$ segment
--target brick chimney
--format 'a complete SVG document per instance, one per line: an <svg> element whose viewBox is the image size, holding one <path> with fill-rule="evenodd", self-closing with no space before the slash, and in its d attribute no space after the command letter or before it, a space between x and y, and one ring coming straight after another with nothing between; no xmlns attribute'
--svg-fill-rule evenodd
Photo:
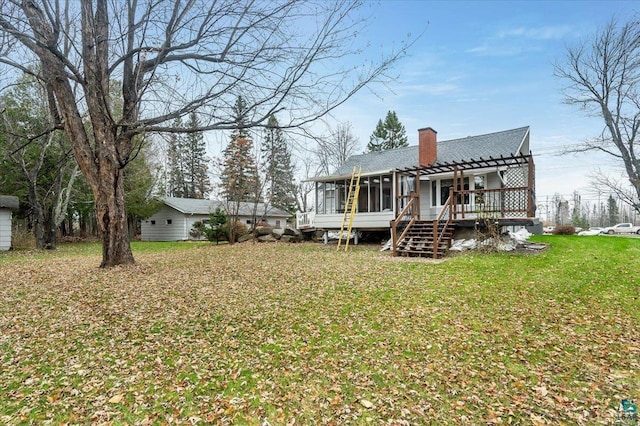
<svg viewBox="0 0 640 426"><path fill-rule="evenodd" d="M437 132L430 127L418 129L419 135L419 166L430 166L437 160Z"/></svg>

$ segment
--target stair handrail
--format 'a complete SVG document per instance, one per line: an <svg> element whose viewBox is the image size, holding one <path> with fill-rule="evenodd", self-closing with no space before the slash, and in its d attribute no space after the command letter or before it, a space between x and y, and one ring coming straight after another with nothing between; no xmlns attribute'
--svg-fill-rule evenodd
<svg viewBox="0 0 640 426"><path fill-rule="evenodd" d="M446 211L447 213L448 211L447 220L443 228L444 231L451 223L451 210L453 206L454 196L453 192L450 188L450 193L448 198L445 202L442 209L436 218L433 222L433 259L437 258L438 248L443 237L444 233L438 235L439 224L443 221L443 217Z"/></svg>
<svg viewBox="0 0 640 426"><path fill-rule="evenodd" d="M413 205L416 199L415 195L416 194L412 193L409 201L398 215L392 222L392 238L393 256L397 256L397 249L398 245L406 235L411 226L415 223L416 217L416 212L414 208L413 210ZM411 217L406 225L402 230L401 234L398 238L397 234L397 230L398 224L407 220L402 218L409 215Z"/></svg>

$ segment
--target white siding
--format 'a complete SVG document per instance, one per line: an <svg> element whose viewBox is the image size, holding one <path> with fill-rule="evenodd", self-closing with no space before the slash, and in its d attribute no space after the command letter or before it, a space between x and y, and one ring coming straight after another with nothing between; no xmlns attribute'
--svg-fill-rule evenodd
<svg viewBox="0 0 640 426"><path fill-rule="evenodd" d="M379 212L377 213L357 213L354 218L353 224L353 228L358 229L390 229L390 221L394 219L394 212ZM344 216L343 214L328 214L323 215L315 215L314 224L317 228L328 229L340 229L341 227Z"/></svg>
<svg viewBox="0 0 640 426"><path fill-rule="evenodd" d="M172 208L165 205L158 212L148 219L142 221L141 228L141 239L144 241L179 241L188 239L188 235L187 222L185 215ZM167 221L171 221L170 225Z"/></svg>
<svg viewBox="0 0 640 426"><path fill-rule="evenodd" d="M6 209L0 209L0 250L9 250L11 246L11 219L12 215L10 210Z"/></svg>
<svg viewBox="0 0 640 426"><path fill-rule="evenodd" d="M142 221L141 226L141 237L142 241L179 241L191 239L190 232L194 223L198 221L208 220L210 215L190 214L185 214L165 205L158 212L148 219ZM282 225L286 224L286 217L272 217L270 216L266 218L268 223L275 227L276 219L281 220ZM239 216L238 220L250 228L252 227L246 222L252 218L248 216ZM171 225L167 224L167 220L171 220Z"/></svg>

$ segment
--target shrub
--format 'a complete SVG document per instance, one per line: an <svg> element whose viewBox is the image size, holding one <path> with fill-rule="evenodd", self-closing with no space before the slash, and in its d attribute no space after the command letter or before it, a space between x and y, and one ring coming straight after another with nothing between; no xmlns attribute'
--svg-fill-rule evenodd
<svg viewBox="0 0 640 426"><path fill-rule="evenodd" d="M226 236L228 241L231 234L235 237L233 242L237 242L239 237L247 234L248 230L247 226L243 222L237 221L229 222L225 225Z"/></svg>
<svg viewBox="0 0 640 426"><path fill-rule="evenodd" d="M200 221L195 221L197 222L194 222L190 231L190 236L195 239L201 239L205 234L206 230L206 226L204 222Z"/></svg>
<svg viewBox="0 0 640 426"><path fill-rule="evenodd" d="M572 225L559 225L554 228L554 229L552 233L555 235L571 235L575 234L575 227Z"/></svg>
<svg viewBox="0 0 640 426"><path fill-rule="evenodd" d="M12 237L12 244L11 244L14 249L31 249L35 248L35 237L33 233L27 230L22 227L14 227L11 235Z"/></svg>

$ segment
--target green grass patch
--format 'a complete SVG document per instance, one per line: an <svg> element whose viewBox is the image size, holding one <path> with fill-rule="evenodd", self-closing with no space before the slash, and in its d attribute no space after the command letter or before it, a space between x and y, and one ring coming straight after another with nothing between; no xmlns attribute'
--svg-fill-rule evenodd
<svg viewBox="0 0 640 426"><path fill-rule="evenodd" d="M374 247L358 246L345 253L320 244L246 244L230 246L205 243L132 243L137 265L99 270L101 252L98 244L64 245L54 252L14 252L0 255L1 282L0 291L0 423L221 424L327 424L576 424L613 423L620 398L640 400L639 277L640 239L600 237L547 236L534 239L551 244L548 250L534 255L503 253L458 255L441 262L393 258Z"/></svg>

